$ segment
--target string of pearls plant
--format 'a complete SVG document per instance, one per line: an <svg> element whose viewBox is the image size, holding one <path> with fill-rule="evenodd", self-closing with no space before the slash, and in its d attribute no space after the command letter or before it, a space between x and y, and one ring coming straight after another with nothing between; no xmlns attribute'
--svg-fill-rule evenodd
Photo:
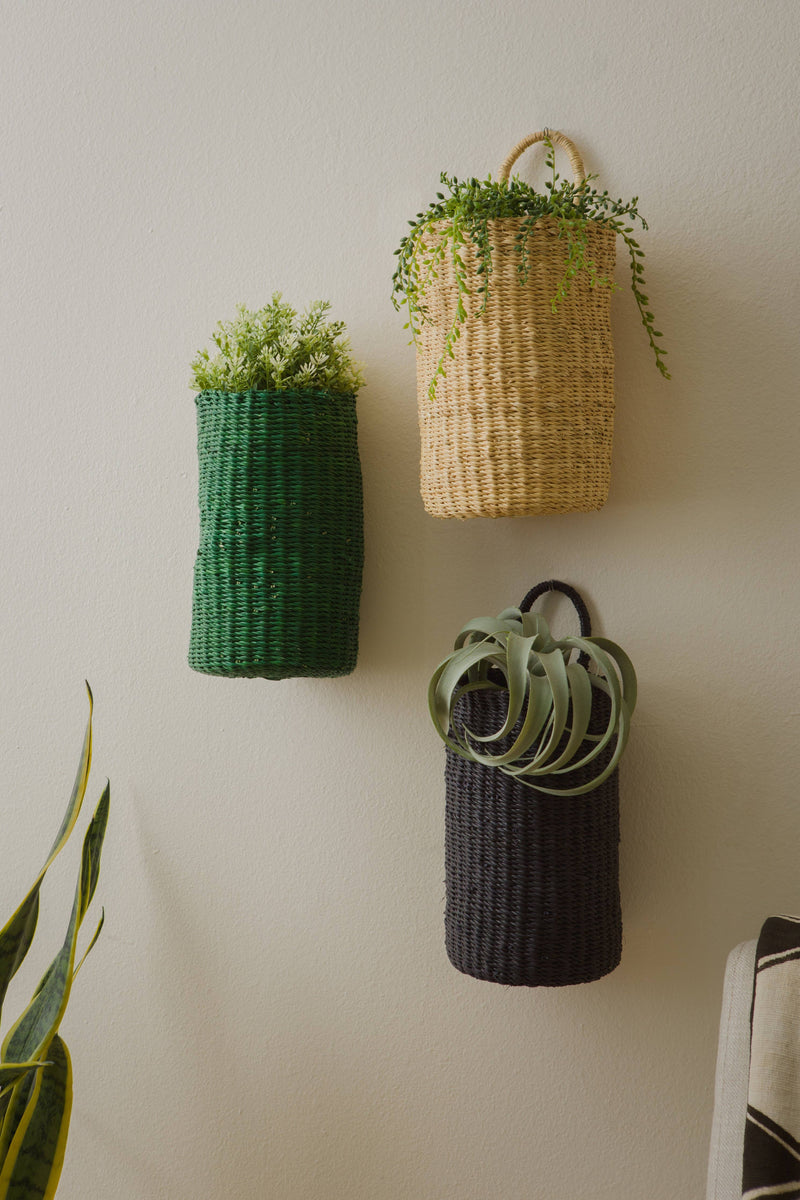
<svg viewBox="0 0 800 1200"><path fill-rule="evenodd" d="M447 255L452 262L458 292L455 317L445 339L444 348L428 392L432 399L439 378L445 376L447 359L454 357L454 348L464 324L483 315L490 294L493 263L490 222L505 218L517 218L521 224L516 240L520 286L524 286L530 269L529 237L536 222L545 217L554 218L565 245L564 272L550 305L555 312L578 274L585 271L591 287L618 288L613 280L600 274L588 251L587 229L592 222L608 226L623 239L629 255L632 291L659 371L669 380L660 330L656 329L644 278L644 252L633 235L636 221L646 230L648 225L637 209L638 196L626 203L591 185L596 176L589 175L579 184L561 178L555 168L554 143L547 137L547 167L551 175L541 193L515 175L507 181L471 178L464 181L442 172L440 179L450 193L437 192L436 199L407 223L411 227L395 251L398 260L393 279L392 301L396 310L407 309L406 327L415 343L427 317L426 298ZM481 281L471 293L461 252L467 243L474 247L480 260L476 270Z"/></svg>

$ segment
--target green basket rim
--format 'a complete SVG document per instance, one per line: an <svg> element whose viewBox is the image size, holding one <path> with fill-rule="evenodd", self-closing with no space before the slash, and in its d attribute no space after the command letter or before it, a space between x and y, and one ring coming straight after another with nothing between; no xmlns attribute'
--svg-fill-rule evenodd
<svg viewBox="0 0 800 1200"><path fill-rule="evenodd" d="M300 399L316 399L339 402L356 400L356 394L352 392L335 392L322 389L287 389L279 391L271 390L251 389L243 391L229 391L217 389L205 389L195 394L195 403L199 402L203 397L215 398L236 399L271 399L275 400Z"/></svg>

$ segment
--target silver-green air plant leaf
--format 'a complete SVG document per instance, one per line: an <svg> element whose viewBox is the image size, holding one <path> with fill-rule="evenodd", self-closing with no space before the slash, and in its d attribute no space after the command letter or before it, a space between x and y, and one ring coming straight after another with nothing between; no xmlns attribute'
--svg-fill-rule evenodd
<svg viewBox="0 0 800 1200"><path fill-rule="evenodd" d="M49 1200L55 1193L62 1168L72 1100L72 1075L69 1053L58 1032L70 995L73 979L98 937L103 916L80 961L75 965L79 930L96 890L110 801L110 786L106 785L85 834L77 883L64 942L33 993L31 1001L5 1037L0 1048L0 1200ZM9 982L24 959L35 932L41 885L47 870L66 843L76 824L86 790L91 760L92 732L92 696L87 684L90 712L75 782L66 813L47 860L22 903L0 933L0 996L4 996Z"/></svg>
<svg viewBox="0 0 800 1200"><path fill-rule="evenodd" d="M451 751L464 759L497 769L539 791L558 796L574 796L591 792L611 775L624 751L638 694L635 670L627 654L610 639L570 636L555 640L543 616L509 607L495 618L483 617L469 621L457 635L452 653L436 668L428 688L429 711L436 731ZM465 693L483 690L507 694L507 715L499 727L487 735L474 732L453 717L456 704ZM611 743L612 752L589 781L571 784L570 776L594 763ZM602 708L609 713L600 732L592 723L594 691L602 692L609 700ZM517 729L512 744L505 749L491 749L491 744L507 738ZM589 660L588 668L579 660L582 654Z"/></svg>

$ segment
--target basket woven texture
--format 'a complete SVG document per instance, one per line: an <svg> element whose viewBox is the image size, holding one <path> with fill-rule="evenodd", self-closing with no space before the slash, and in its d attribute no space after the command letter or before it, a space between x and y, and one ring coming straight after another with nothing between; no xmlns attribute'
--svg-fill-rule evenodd
<svg viewBox="0 0 800 1200"><path fill-rule="evenodd" d="M199 476L200 541L195 566L189 665L196 670L217 675L279 679L297 676L340 676L355 669L358 646L358 621L363 559L363 511L355 399L316 392L205 392L197 396Z"/></svg>
<svg viewBox="0 0 800 1200"><path fill-rule="evenodd" d="M466 761L447 749L445 839L446 896L445 936L448 958L458 970L482 980L521 986L560 986L597 980L617 967L623 946L619 886L619 770L593 791L581 796L562 798L539 793L497 770ZM460 698L454 716L478 734L488 734L502 725L509 701L503 692L471 692ZM570 775L573 784L580 784L598 773L596 763ZM603 721L607 697L597 692L593 722ZM519 731L519 725L508 738L490 745L505 748ZM600 760L605 766L614 748L609 745ZM557 788L558 779L550 776L543 783Z"/></svg>
<svg viewBox="0 0 800 1200"><path fill-rule="evenodd" d="M426 510L437 517L496 517L597 510L606 502L609 487L614 415L614 359L610 320L610 288L590 286L585 272L579 272L554 314L550 306L564 273L568 246L553 218L540 219L529 237L530 272L521 286L515 241L523 223L511 217L488 222L494 264L486 312L466 321L432 399L427 392L456 312L457 290L452 262L446 256L426 298L428 313L420 332L417 350L418 407L421 439L421 492ZM588 227L588 254L602 276L613 277L616 253L614 231L596 222ZM547 137L568 150L577 184L586 177L575 144L557 131L540 131L521 141L504 162L499 177L507 180L514 161L530 145ZM461 249L469 288L474 297L483 276L475 273L480 259L470 243Z"/></svg>

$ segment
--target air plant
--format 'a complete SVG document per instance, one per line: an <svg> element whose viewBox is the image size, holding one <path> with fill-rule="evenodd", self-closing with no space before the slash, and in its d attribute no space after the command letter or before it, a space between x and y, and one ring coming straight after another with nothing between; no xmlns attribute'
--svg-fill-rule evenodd
<svg viewBox="0 0 800 1200"><path fill-rule="evenodd" d="M453 652L438 666L431 679L428 694L430 714L438 734L452 752L465 759L498 769L540 792L562 796L582 795L595 789L613 772L627 744L631 716L636 705L637 681L630 659L615 642L599 637L568 636L556 641L542 615L508 607L495 618L483 617L469 621L456 638ZM471 692L507 692L507 712L501 727L487 735L471 731L455 711L461 697ZM597 774L576 786L570 775L597 762ZM606 700L595 704L595 693L602 693ZM602 752L612 745L610 758Z"/></svg>
<svg viewBox="0 0 800 1200"><path fill-rule="evenodd" d="M37 987L29 1004L7 1034L0 1050L0 1200L49 1200L55 1194L63 1163L72 1103L72 1072L69 1052L58 1032L67 1006L74 978L96 941L103 923L103 916L80 961L76 965L76 949L79 930L96 888L109 809L110 787L106 784L85 836L77 886L64 942ZM92 745L92 695L87 683L90 711L77 773L67 810L49 854L27 895L0 933L0 1008L10 982L23 961L33 941L38 918L40 891L46 872L65 845L77 821L88 782Z"/></svg>

